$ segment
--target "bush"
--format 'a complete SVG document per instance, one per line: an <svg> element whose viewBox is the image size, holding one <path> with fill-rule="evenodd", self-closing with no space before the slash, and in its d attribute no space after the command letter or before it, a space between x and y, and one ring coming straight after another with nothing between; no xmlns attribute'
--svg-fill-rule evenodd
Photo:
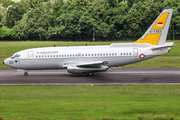
<svg viewBox="0 0 180 120"><path fill-rule="evenodd" d="M12 40L17 38L16 34L14 30L10 28L7 28L6 26L2 26L4 27L0 28L0 40Z"/></svg>

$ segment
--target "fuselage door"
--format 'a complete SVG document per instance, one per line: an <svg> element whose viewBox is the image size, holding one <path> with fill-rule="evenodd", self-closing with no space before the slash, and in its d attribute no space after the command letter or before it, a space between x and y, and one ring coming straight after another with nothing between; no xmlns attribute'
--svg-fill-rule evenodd
<svg viewBox="0 0 180 120"><path fill-rule="evenodd" d="M29 51L28 54L28 58L29 62L34 62L34 51Z"/></svg>
<svg viewBox="0 0 180 120"><path fill-rule="evenodd" d="M138 48L134 48L133 51L133 56L134 60L137 60L138 58Z"/></svg>

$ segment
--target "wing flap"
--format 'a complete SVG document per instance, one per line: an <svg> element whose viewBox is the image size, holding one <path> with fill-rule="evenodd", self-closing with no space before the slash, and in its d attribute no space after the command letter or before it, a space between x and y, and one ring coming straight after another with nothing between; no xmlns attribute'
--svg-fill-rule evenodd
<svg viewBox="0 0 180 120"><path fill-rule="evenodd" d="M76 62L70 61L69 62L65 62L63 65L63 67L75 66L79 67L92 66L103 65L107 65L109 61L100 61L86 62L78 62L80 63Z"/></svg>
<svg viewBox="0 0 180 120"><path fill-rule="evenodd" d="M80 67L87 66L100 65L107 65L108 63L108 61L93 61L95 62L90 62L78 63L77 66Z"/></svg>

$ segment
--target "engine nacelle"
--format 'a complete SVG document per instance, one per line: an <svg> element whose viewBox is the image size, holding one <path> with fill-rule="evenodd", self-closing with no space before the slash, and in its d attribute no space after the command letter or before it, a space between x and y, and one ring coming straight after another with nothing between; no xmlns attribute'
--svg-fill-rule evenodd
<svg viewBox="0 0 180 120"><path fill-rule="evenodd" d="M107 71L109 67L107 66L103 66L96 68L88 68L73 66L69 66L67 69L68 72L71 73L87 73L100 72Z"/></svg>

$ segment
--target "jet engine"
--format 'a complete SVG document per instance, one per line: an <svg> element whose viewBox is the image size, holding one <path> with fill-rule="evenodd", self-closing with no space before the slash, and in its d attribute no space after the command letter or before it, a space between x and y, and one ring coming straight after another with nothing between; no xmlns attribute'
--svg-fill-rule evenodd
<svg viewBox="0 0 180 120"><path fill-rule="evenodd" d="M100 67L96 67L90 66L92 67L88 66L79 67L75 66L69 66L67 69L68 72L71 73L87 73L100 72L107 71L109 67L107 66L105 66L101 65Z"/></svg>

